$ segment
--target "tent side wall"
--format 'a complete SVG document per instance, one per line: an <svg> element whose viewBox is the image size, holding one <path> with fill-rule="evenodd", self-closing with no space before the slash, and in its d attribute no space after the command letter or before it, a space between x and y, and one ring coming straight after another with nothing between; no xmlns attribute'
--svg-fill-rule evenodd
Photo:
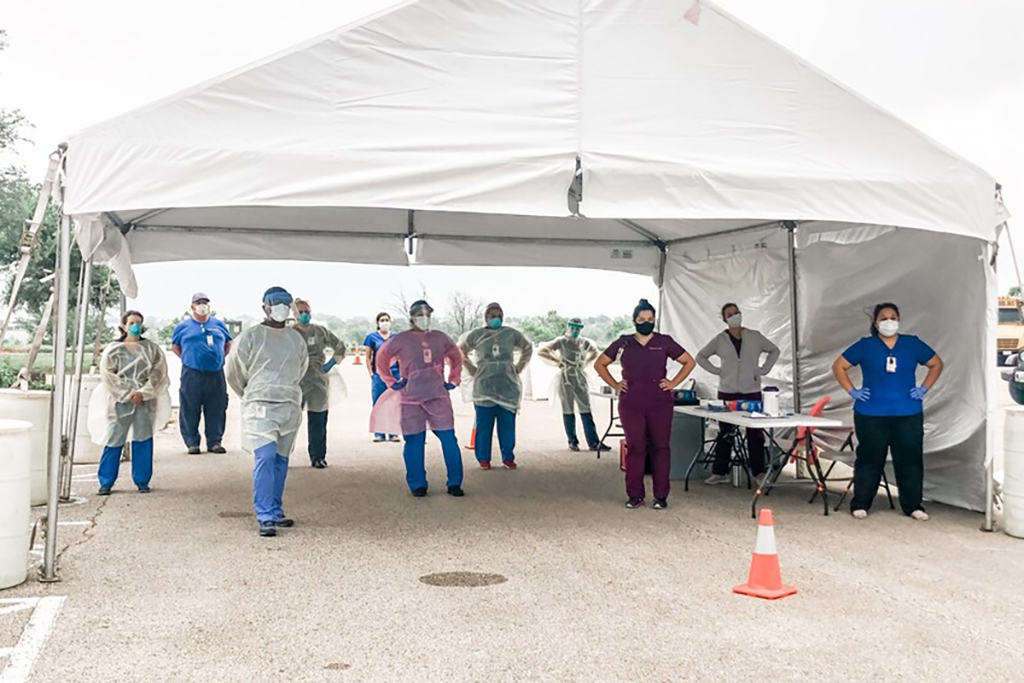
<svg viewBox="0 0 1024 683"><path fill-rule="evenodd" d="M852 400L841 391L831 374L831 363L851 344L868 333L870 308L885 299L901 306L903 332L919 336L936 350L947 364L943 377L925 401L925 494L928 499L978 511L985 508L985 462L989 371L988 358L990 292L994 291L994 273L985 260L986 244L981 240L914 230L865 226L837 230L838 224L803 224L797 250L799 342L802 393L805 410L823 396L831 396L828 414L852 426ZM786 234L782 229L728 240L711 240L670 248L665 287L667 305L663 315L667 331L694 353L722 328L718 310L725 301L734 301L743 308L747 326L760 329L780 347L783 355L766 381L791 392L791 358ZM706 394L715 391L714 378L698 370L696 376ZM833 446L845 437L845 431L823 434Z"/></svg>

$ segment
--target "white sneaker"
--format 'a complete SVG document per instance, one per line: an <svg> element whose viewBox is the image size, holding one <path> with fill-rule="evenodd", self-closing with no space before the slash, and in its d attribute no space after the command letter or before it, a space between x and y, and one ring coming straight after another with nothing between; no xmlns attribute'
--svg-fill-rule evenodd
<svg viewBox="0 0 1024 683"><path fill-rule="evenodd" d="M916 510L909 515L914 519L918 521L926 521L930 518L928 514L922 510Z"/></svg>
<svg viewBox="0 0 1024 683"><path fill-rule="evenodd" d="M861 509L857 509L859 510L855 510L850 514L856 519L861 519L859 520L865 519L868 515L868 511Z"/></svg>
<svg viewBox="0 0 1024 683"><path fill-rule="evenodd" d="M727 484L732 480L728 474L722 475L717 475L713 474L703 481L705 485L716 485Z"/></svg>

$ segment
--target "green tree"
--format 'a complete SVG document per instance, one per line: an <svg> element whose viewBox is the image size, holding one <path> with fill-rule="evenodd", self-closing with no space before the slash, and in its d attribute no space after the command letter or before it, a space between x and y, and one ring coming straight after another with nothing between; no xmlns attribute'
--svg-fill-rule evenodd
<svg viewBox="0 0 1024 683"><path fill-rule="evenodd" d="M1009 289L1008 296L1015 297L1021 297L1021 290L1020 286L1014 286Z"/></svg>

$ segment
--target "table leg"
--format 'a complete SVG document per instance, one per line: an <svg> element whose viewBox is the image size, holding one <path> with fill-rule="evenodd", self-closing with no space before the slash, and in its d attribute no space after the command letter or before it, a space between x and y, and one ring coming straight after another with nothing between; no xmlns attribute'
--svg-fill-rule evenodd
<svg viewBox="0 0 1024 683"><path fill-rule="evenodd" d="M686 471L684 483L684 491L689 492L689 482L690 476L696 464L703 454L706 443L705 437L706 435L706 419L701 418L701 435L700 444Z"/></svg>

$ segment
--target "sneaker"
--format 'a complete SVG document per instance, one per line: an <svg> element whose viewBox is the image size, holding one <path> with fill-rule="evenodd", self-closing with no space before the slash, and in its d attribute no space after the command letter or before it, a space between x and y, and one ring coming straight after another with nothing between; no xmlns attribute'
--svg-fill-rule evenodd
<svg viewBox="0 0 1024 683"><path fill-rule="evenodd" d="M573 452L579 452L580 448L578 444L570 443L568 445L569 450Z"/></svg>
<svg viewBox="0 0 1024 683"><path fill-rule="evenodd" d="M139 486L138 488L138 492L144 494L150 493L152 489L147 485L143 486Z"/></svg>
<svg viewBox="0 0 1024 683"><path fill-rule="evenodd" d="M226 454L227 452L225 448L219 443L208 448L208 452L216 454Z"/></svg>
<svg viewBox="0 0 1024 683"><path fill-rule="evenodd" d="M926 521L929 519L929 515L923 510L916 510L909 515L915 520L920 521Z"/></svg>
<svg viewBox="0 0 1024 683"><path fill-rule="evenodd" d="M414 497L425 497L427 494L427 488L423 487L424 488L417 488L412 490L411 492Z"/></svg>
<svg viewBox="0 0 1024 683"><path fill-rule="evenodd" d="M454 497L463 497L465 494L463 490L460 486L450 486L446 489L448 494Z"/></svg>
<svg viewBox="0 0 1024 683"><path fill-rule="evenodd" d="M512 470L516 470L517 466L516 462L511 460L503 461L502 464L505 469Z"/></svg>
<svg viewBox="0 0 1024 683"><path fill-rule="evenodd" d="M728 474L720 475L713 474L704 480L704 485L718 485L725 484L729 483L731 479Z"/></svg>
<svg viewBox="0 0 1024 683"><path fill-rule="evenodd" d="M388 437L388 441L392 443L400 443L401 441L400 437L397 435L392 435Z"/></svg>
<svg viewBox="0 0 1024 683"><path fill-rule="evenodd" d="M97 495L102 496L107 496L111 494L111 487L107 486L102 486L97 490Z"/></svg>
<svg viewBox="0 0 1024 683"><path fill-rule="evenodd" d="M631 509L635 509L640 508L645 506L645 501L641 498L630 498L626 504L626 508Z"/></svg>
<svg viewBox="0 0 1024 683"><path fill-rule="evenodd" d="M262 537L273 537L277 535L276 523L272 521L259 522L259 535Z"/></svg>
<svg viewBox="0 0 1024 683"><path fill-rule="evenodd" d="M490 470L491 468L491 462L489 461L479 461L479 467L483 470Z"/></svg>
<svg viewBox="0 0 1024 683"><path fill-rule="evenodd" d="M385 437L381 436L375 436L373 439L373 443L381 443L385 441Z"/></svg>
<svg viewBox="0 0 1024 683"><path fill-rule="evenodd" d="M667 499L663 499L655 498L652 506L654 510L664 510L668 508Z"/></svg>
<svg viewBox="0 0 1024 683"><path fill-rule="evenodd" d="M188 448L188 454L191 455L198 455L202 452L199 446L192 446Z"/></svg>
<svg viewBox="0 0 1024 683"><path fill-rule="evenodd" d="M862 520L867 518L868 514L867 510L861 509L851 511L852 516L856 519Z"/></svg>
<svg viewBox="0 0 1024 683"><path fill-rule="evenodd" d="M590 450L594 452L607 452L611 450L611 448L603 443L600 443L595 446L590 446Z"/></svg>
<svg viewBox="0 0 1024 683"><path fill-rule="evenodd" d="M282 517L272 522L276 527L283 528L290 528L294 526L294 520L286 517Z"/></svg>
<svg viewBox="0 0 1024 683"><path fill-rule="evenodd" d="M327 467L326 460L318 460L311 463L311 467L317 469L323 469Z"/></svg>

